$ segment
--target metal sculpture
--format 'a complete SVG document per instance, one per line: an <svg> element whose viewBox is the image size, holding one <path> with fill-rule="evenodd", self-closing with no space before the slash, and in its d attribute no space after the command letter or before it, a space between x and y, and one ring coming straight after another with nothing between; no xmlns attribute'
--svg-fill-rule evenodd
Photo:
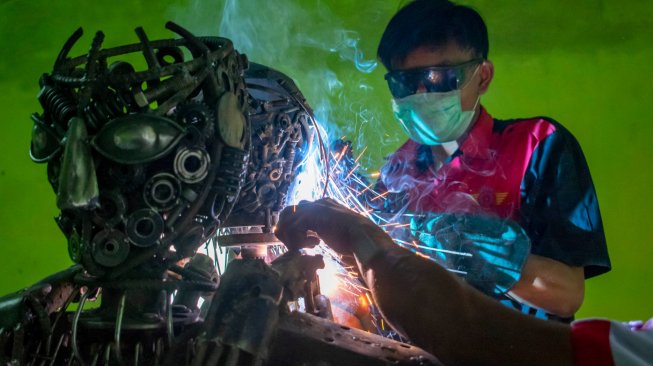
<svg viewBox="0 0 653 366"><path fill-rule="evenodd" d="M271 231L297 169L312 142L314 120L308 104L290 78L267 67L249 63L226 38L196 36L172 22L166 26L182 38L150 41L142 28L135 29L140 43L103 49L104 34L97 32L87 55L71 58L67 55L82 34L81 28L71 36L58 56L52 72L42 77L39 97L44 113L32 115L34 124L30 154L36 163L47 163L48 178L56 194L61 213L56 220L68 241L68 251L75 265L17 293L0 298L0 363L15 365L331 365L437 364L433 357L416 348L328 321L328 302L316 287L315 270L322 265L321 257L286 253L269 265L264 257L269 245L278 243ZM241 259L232 261L221 278L213 259L197 250L210 240L239 251ZM287 304L305 298L308 313L292 312ZM100 306L87 306L95 298Z"/></svg>

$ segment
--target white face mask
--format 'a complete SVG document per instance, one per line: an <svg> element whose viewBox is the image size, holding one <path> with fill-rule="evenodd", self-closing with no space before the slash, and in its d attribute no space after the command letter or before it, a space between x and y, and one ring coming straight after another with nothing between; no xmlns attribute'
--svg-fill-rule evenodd
<svg viewBox="0 0 653 366"><path fill-rule="evenodd" d="M421 144L428 145L439 145L443 143L457 140L467 131L472 121L480 95L471 111L462 111L460 89L447 92L434 92L416 93L400 99L393 99L392 103L394 115L411 139Z"/></svg>

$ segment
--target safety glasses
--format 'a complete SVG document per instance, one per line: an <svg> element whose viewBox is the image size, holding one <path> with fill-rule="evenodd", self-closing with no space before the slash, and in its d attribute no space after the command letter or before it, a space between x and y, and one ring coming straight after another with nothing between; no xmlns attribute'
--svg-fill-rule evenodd
<svg viewBox="0 0 653 366"><path fill-rule="evenodd" d="M466 76L471 75L468 71L472 68L481 64L485 60L481 58L476 58L461 64L450 66L436 66L414 69L390 71L385 75L390 91L394 98L402 98L416 93L422 85L427 92L448 92L462 88L467 80Z"/></svg>

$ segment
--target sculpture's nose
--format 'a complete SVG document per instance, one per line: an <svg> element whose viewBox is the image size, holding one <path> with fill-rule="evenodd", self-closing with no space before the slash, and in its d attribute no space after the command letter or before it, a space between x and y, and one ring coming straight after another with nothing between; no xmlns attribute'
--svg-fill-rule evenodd
<svg viewBox="0 0 653 366"><path fill-rule="evenodd" d="M81 118L77 117L73 117L70 121L69 127L65 141L64 154L58 180L57 203L58 208L62 210L78 208L92 209L98 206L99 191L98 186L93 158L91 154L91 148L88 142L88 136L85 121Z"/></svg>

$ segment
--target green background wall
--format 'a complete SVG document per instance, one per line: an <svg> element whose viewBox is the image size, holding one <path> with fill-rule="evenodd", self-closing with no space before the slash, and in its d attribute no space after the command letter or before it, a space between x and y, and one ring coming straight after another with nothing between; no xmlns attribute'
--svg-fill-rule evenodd
<svg viewBox="0 0 653 366"><path fill-rule="evenodd" d="M54 59L68 36L80 25L87 31L72 53L76 55L86 52L96 29L106 33L105 47L138 41L132 29L142 24L151 39L173 36L162 25L172 19L201 35L221 35L233 38L236 46L253 60L278 68L295 78L322 121L333 134L354 140L360 152L367 145L364 162L370 174L381 163L381 157L396 148L404 138L392 119L381 65L369 73L358 71L368 67L385 24L398 7L401 1L357 0L238 0L225 4L226 0L196 1L104 1L0 0L0 265L0 294L12 292L70 265L63 236L59 232L52 218L57 214L52 190L47 183L45 166L32 163L28 156L31 126L29 114L40 110L36 97L40 73L50 72ZM578 316L603 316L625 320L652 317L653 277L653 228L652 217L653 157L649 141L653 133L653 124L648 121L652 94L651 77L653 54L653 2L644 0L535 0L463 1L475 7L486 19L490 33L490 58L495 64L496 75L490 91L481 101L496 118L548 115L568 126L584 148L599 196L613 267L609 274L587 281L586 300Z"/></svg>

